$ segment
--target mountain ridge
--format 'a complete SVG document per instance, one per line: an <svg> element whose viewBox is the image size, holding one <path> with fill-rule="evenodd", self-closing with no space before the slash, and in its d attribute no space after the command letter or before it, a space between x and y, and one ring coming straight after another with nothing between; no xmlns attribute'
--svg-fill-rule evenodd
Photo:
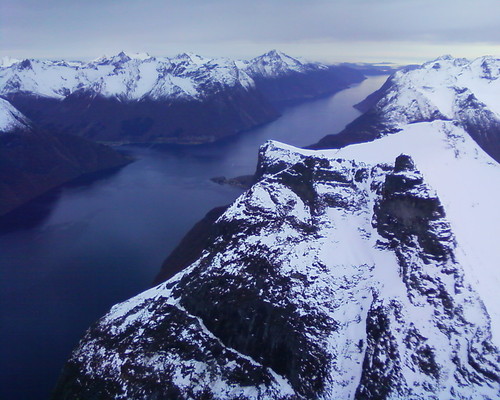
<svg viewBox="0 0 500 400"><path fill-rule="evenodd" d="M407 155L397 155L395 163L368 164L343 158L336 152L326 153L301 150L271 141L261 149L261 180L234 202L216 221L217 232L196 262L169 280L117 306L91 328L67 364L56 393L56 398L90 398L97 395L132 398L171 396L182 398L300 399L305 398L410 398L489 398L497 392L498 366L495 356L498 352L491 341L490 320L476 291L471 286L457 253L459 246L440 200ZM443 127L435 127L434 135Z"/></svg>
<svg viewBox="0 0 500 400"><path fill-rule="evenodd" d="M500 162L500 108L495 100L500 88L500 59L490 56L480 57L474 60L459 59L448 56L443 56L437 59L423 64L419 67L403 69L392 75L380 90L371 95L357 106L366 113L347 126L345 130L336 135L328 135L310 148L339 148L349 144L373 140L387 134L396 132L409 123L439 120L451 120L464 128L484 150L496 160Z"/></svg>
<svg viewBox="0 0 500 400"><path fill-rule="evenodd" d="M117 143L171 143L192 144L212 142L271 121L279 116L278 104L301 101L336 92L364 79L361 73L347 68L327 67L322 64L303 62L273 51L247 62L224 59L213 59L185 53L170 58L145 55L129 55L122 52L114 56L99 58L87 63L80 62L25 60L6 64L0 68L0 94L41 127L79 135L93 140ZM264 63L274 66L273 75L262 76Z"/></svg>

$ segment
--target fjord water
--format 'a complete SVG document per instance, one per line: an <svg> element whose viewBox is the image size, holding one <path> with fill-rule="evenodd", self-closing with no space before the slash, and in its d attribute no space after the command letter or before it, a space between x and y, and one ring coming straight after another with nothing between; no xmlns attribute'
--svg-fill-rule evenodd
<svg viewBox="0 0 500 400"><path fill-rule="evenodd" d="M45 205L47 212L27 227L0 235L0 398L5 399L47 399L65 361L89 325L102 315L114 304L130 297L149 287L165 258L191 226L213 207L230 203L241 193L240 189L214 184L209 178L223 175L230 177L254 173L259 146L269 139L276 139L292 145L303 146L314 143L327 134L338 132L360 114L352 106L381 86L386 77L371 77L358 85L332 96L285 109L279 120L219 143L193 147L169 146L154 148L128 146L121 148L136 157L136 161L117 172L90 183L64 187ZM23 211L29 216L41 206L35 202Z"/></svg>

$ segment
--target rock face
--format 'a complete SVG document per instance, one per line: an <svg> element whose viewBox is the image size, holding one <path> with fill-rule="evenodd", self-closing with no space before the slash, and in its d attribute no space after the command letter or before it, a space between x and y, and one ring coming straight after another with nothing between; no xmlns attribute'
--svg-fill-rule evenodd
<svg viewBox="0 0 500 400"><path fill-rule="evenodd" d="M366 142L399 131L405 124L439 120L450 120L463 127L480 146L495 160L500 161L500 103L497 98L500 91L500 60L492 57L482 57L472 61L444 56L436 60L428 62L417 68L410 68L396 72L382 88L359 105L360 110L367 112L352 123L341 134L327 136L311 148L339 148L349 144Z"/></svg>
<svg viewBox="0 0 500 400"><path fill-rule="evenodd" d="M364 80L363 75L353 69L328 67L321 64L301 62L277 52L246 62L223 59L210 59L191 54L182 54L172 58L153 57L142 54L128 55L122 52L116 56L98 59L88 63L30 60L7 62L0 66L0 94L39 126L45 129L75 134L97 141L138 143L143 142L195 144L214 141L270 121L280 116L275 103L303 100L344 89L350 84ZM291 66L289 60L295 60ZM275 89L268 90L269 85Z"/></svg>
<svg viewBox="0 0 500 400"><path fill-rule="evenodd" d="M492 340L489 302L485 305L477 293L483 293L470 274L453 218L449 220L442 201L426 180L428 167L418 151L393 157L390 162L369 163L362 160L373 156L369 142L354 160L335 151L318 152L301 150L271 141L261 149L258 172L259 181L233 203L215 222L214 233L195 262L167 281L115 307L89 330L64 368L54 399L141 399L145 398L198 399L489 399L498 396L499 380L498 343ZM457 137L466 133L454 126L425 125L437 142L445 140L445 129L453 130L456 146L451 149L448 142L439 147L442 158L454 157L459 164L464 158L499 176L498 164L488 164L488 157L477 158L482 151L467 141L464 151ZM413 150L416 146L411 131L390 136L394 146L401 135ZM434 180L446 199L446 186ZM425 174L417 169L421 159ZM378 158L391 155L378 151Z"/></svg>
<svg viewBox="0 0 500 400"><path fill-rule="evenodd" d="M75 136L60 134L53 134L40 130L27 118L4 99L0 99L0 215L3 215L55 187L87 174L119 167L129 163L130 159L103 145L96 144Z"/></svg>

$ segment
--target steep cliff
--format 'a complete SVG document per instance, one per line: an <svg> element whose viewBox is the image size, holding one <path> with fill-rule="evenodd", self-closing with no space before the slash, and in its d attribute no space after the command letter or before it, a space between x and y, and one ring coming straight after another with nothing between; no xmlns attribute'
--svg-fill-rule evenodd
<svg viewBox="0 0 500 400"><path fill-rule="evenodd" d="M491 291L498 281L493 248L477 257L493 223L498 222L498 212L487 212L491 201L483 196L500 175L499 165L481 151L462 129L448 122L422 123L381 140L336 151L306 151L269 141L260 151L257 183L233 203L215 222L214 233L195 262L167 281L115 307L89 330L67 363L54 397L66 399L144 398L209 399L489 399L499 395L499 368L498 357L499 329L498 306ZM475 177L475 206L471 218L490 216L483 226L457 216L473 197L465 193L470 189L455 184L452 170Z"/></svg>

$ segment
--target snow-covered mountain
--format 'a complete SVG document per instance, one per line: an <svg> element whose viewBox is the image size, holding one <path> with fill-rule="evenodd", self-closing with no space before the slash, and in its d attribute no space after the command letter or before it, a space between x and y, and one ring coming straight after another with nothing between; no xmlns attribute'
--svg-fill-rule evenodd
<svg viewBox="0 0 500 400"><path fill-rule="evenodd" d="M18 129L23 130L27 129L30 125L30 121L21 113L7 101L1 98L0 99L0 134L3 133L11 132Z"/></svg>
<svg viewBox="0 0 500 400"><path fill-rule="evenodd" d="M440 84L434 82L435 113L428 98L419 97L420 91L390 90L375 103L379 112L370 129L380 128L380 132L366 142L331 150L306 150L271 141L261 147L254 185L223 212L216 209L214 226L201 227L190 256L195 261L163 283L115 307L89 329L67 363L55 392L56 399L114 398L119 399L165 398L192 399L342 399L469 400L498 398L500 391L500 308L497 293L499 282L497 233L500 222L500 165L471 138L470 129L456 115L476 115L470 105L478 102L459 103L454 96L442 97ZM482 105L488 103L477 91Z"/></svg>
<svg viewBox="0 0 500 400"><path fill-rule="evenodd" d="M208 58L186 53L170 58L150 56L146 54L127 54L122 52L112 57L101 57L89 63L25 59L17 62L8 59L0 65L0 94L34 121L41 126L104 141L127 142L164 142L187 143L210 142L269 121L280 115L273 104L279 97L266 95L266 90L260 87L261 72L265 71L267 80L272 75L275 82L288 78L291 72L312 81L295 88L286 82L280 83L286 101L292 92L295 101L341 90L365 78L360 73L347 69L330 70L321 64L301 62L279 52L271 52L248 62ZM322 92L316 89L318 78L323 84ZM317 77L317 70L329 72ZM268 68L272 64L274 76Z"/></svg>
<svg viewBox="0 0 500 400"><path fill-rule="evenodd" d="M433 61L428 62L417 68L402 70L395 73L380 90L360 104L361 109L367 112L364 117L353 123L339 135L332 135L319 142L317 147L325 148L342 146L349 143L367 141L397 131L407 124L416 122L440 120L450 120L463 127L485 151L500 162L500 59L488 56L478 58L472 61L444 56Z"/></svg>
<svg viewBox="0 0 500 400"><path fill-rule="evenodd" d="M331 67L324 64L309 62L301 58L295 58L277 50L272 50L249 61L240 61L239 64L251 77L259 77L274 78L295 73L306 73L310 71L324 71Z"/></svg>
<svg viewBox="0 0 500 400"><path fill-rule="evenodd" d="M190 143L210 142L276 118L278 113L255 88L253 80L232 61L225 59L214 60L190 54L182 54L172 58L160 58L143 55L128 55L123 52L111 57L102 57L89 63L37 60L25 60L0 69L0 94L41 127L52 130L79 135L93 140L109 142L145 142Z"/></svg>
<svg viewBox="0 0 500 400"><path fill-rule="evenodd" d="M88 63L78 62L38 60L32 59L22 60L4 59L1 65L0 86L0 96L20 92L28 92L35 95L62 99L79 90L90 91L95 95L101 95L105 97L114 97L123 101L129 100L160 99L202 99L225 87L241 86L248 89L255 86L254 78L277 78L292 74L306 74L310 72L327 71L331 66L291 57L275 49L265 54L248 61L235 61L225 58L213 59L204 57L191 53L184 53L171 58L150 56L146 54L127 54L123 52L111 57L101 57Z"/></svg>
<svg viewBox="0 0 500 400"><path fill-rule="evenodd" d="M279 107L312 98L327 95L346 88L353 83L364 79L363 74L352 68L341 66L335 66L309 62L300 58L293 58L277 50L273 50L246 62L237 63L254 80L257 87L271 102Z"/></svg>
<svg viewBox="0 0 500 400"><path fill-rule="evenodd" d="M409 125L398 133L376 141L339 150L320 151L302 150L271 141L260 150L257 184L237 199L216 221L210 241L193 264L169 280L115 307L88 331L66 366L54 397L65 399L77 398L284 399L491 399L499 396L499 366L500 323L495 291L499 282L494 234L500 217L496 204L500 166L478 147L463 129L446 120ZM464 217L463 212L473 207L471 215Z"/></svg>
<svg viewBox="0 0 500 400"><path fill-rule="evenodd" d="M142 54L127 54L122 52L112 57L101 57L88 63L28 59L14 63L0 70L0 94L6 96L19 92L61 100L78 91L90 92L95 96L99 95L108 98L115 98L121 101L142 100L148 99L155 100L161 99L178 100L200 100L227 87L240 86L248 89L254 84L247 74L236 66L235 62L227 59L211 59L191 54L182 54L172 58L157 58Z"/></svg>

